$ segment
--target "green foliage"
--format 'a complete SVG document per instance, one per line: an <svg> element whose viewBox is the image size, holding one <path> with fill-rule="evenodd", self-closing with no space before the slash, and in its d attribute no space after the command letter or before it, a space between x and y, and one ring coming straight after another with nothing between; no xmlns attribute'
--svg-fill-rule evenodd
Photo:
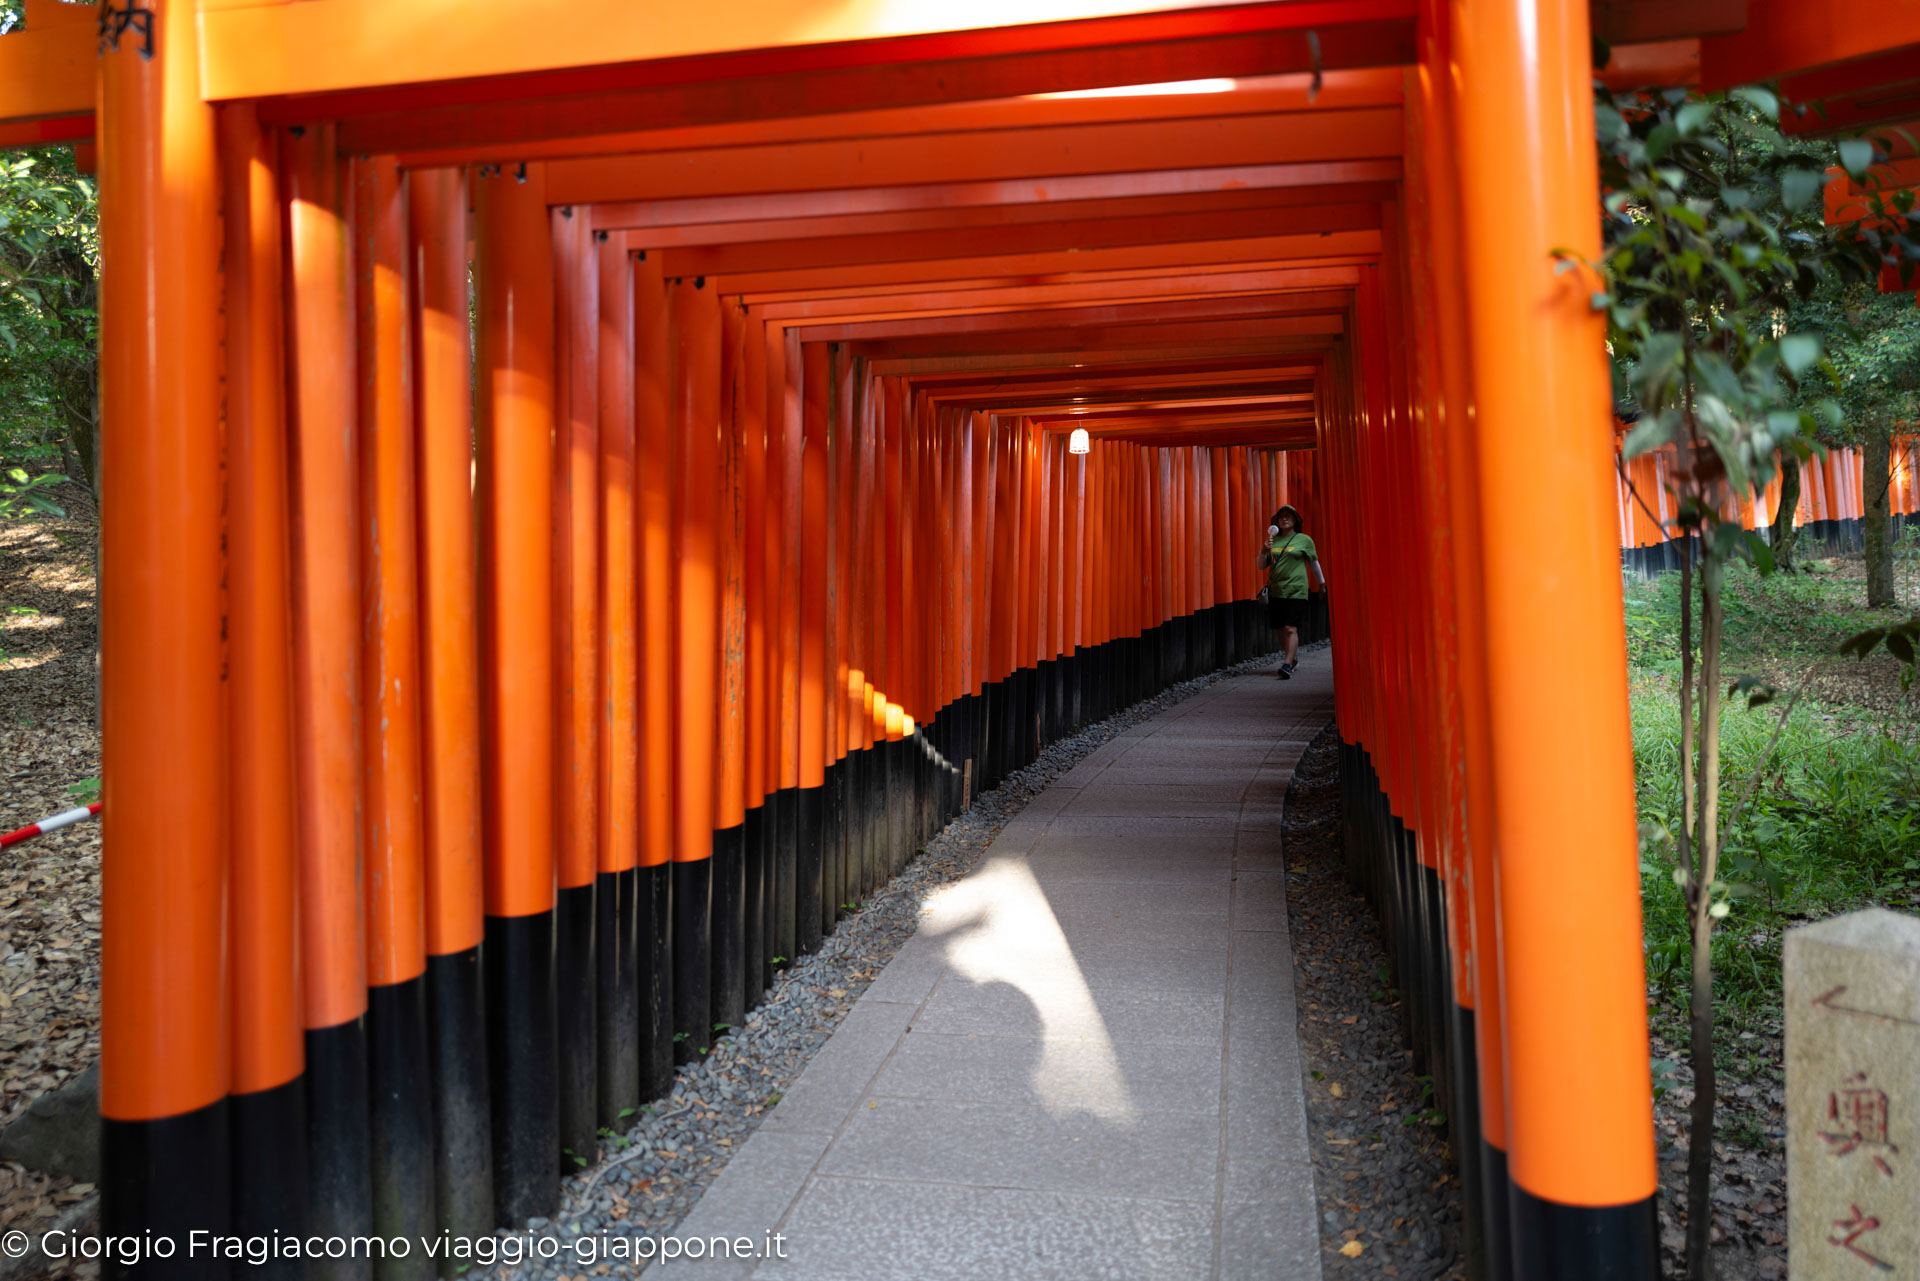
<svg viewBox="0 0 1920 1281"><path fill-rule="evenodd" d="M50 496L51 487L68 479L64 474L49 472L30 474L24 467L7 466L0 470L0 520L13 519L30 513L62 517L66 513Z"/></svg>
<svg viewBox="0 0 1920 1281"><path fill-rule="evenodd" d="M1861 632L1861 623L1885 615L1863 614L1858 601L1857 580L1843 579L1815 564L1811 573L1790 575L1762 575L1753 565L1729 565L1722 581L1725 630L1723 649L1728 667L1738 670L1759 659L1778 669L1795 668L1843 651L1844 644ZM1625 593L1629 663L1635 668L1674 678L1679 676L1680 577L1668 573L1645 583L1630 584Z"/></svg>
<svg viewBox="0 0 1920 1281"><path fill-rule="evenodd" d="M75 172L70 148L0 152L0 518L48 510L43 477L53 472L91 477L94 432L98 419L96 298L99 260L96 193L92 179Z"/></svg>
<svg viewBox="0 0 1920 1281"><path fill-rule="evenodd" d="M1778 128L1779 103L1767 89L1748 88L1706 98L1680 90L1617 96L1603 91L1596 115L1605 201L1605 251L1595 268L1606 285L1592 300L1608 316L1610 346L1637 420L1624 445L1628 458L1668 445L1682 446L1689 484L1682 487L1678 524L1713 535L1715 490L1761 488L1774 476L1782 450L1804 459L1816 446L1818 433L1842 419L1838 402L1804 394L1802 381L1831 371L1818 333L1790 331L1780 322L1792 300L1812 295L1824 282L1866 281L1879 266L1866 246L1827 234L1819 198L1832 145L1791 143ZM1727 539L1729 554L1764 555Z"/></svg>
<svg viewBox="0 0 1920 1281"><path fill-rule="evenodd" d="M1909 294L1881 294L1872 285L1825 286L1806 299L1796 300L1790 310L1792 327L1817 334L1827 355L1832 378L1826 392L1842 408L1845 423L1826 439L1832 444L1858 445L1864 430L1886 431L1898 424L1920 422L1920 309Z"/></svg>
<svg viewBox="0 0 1920 1281"><path fill-rule="evenodd" d="M1901 688L1903 693L1910 691L1915 677L1916 651L1920 649L1920 612L1904 622L1870 629L1849 638L1841 647L1841 652L1863 660L1882 646L1901 663Z"/></svg>
<svg viewBox="0 0 1920 1281"><path fill-rule="evenodd" d="M1736 701L1723 710L1721 778L1730 793L1757 774L1762 782L1726 832L1721 875L1710 889L1716 905L1725 904L1713 942L1717 1014L1737 1027L1778 1031L1783 930L1792 924L1920 893L1920 739L1868 714L1804 703L1793 709L1777 742L1772 742L1779 709L1748 710ZM1672 891L1678 867L1674 845L1681 820L1680 719L1671 683L1645 673L1633 685L1632 703L1649 979L1661 998L1656 1019L1674 1029L1684 1020L1688 996L1689 923L1686 903Z"/></svg>

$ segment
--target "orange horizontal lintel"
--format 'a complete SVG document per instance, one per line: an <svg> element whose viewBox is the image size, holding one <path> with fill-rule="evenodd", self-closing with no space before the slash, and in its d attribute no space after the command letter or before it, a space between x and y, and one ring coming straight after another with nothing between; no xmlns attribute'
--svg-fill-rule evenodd
<svg viewBox="0 0 1920 1281"><path fill-rule="evenodd" d="M274 105L273 123L343 119L342 146L396 152L747 119L764 119L1218 76L1250 76L1313 70L1316 36L1321 70L1404 64L1412 60L1413 0L1297 0L1226 7L1121 1L1097 17L1099 0L1045 0L1013 10L932 5L848 5L839 0L748 0L721 7L682 6L649 10L642 21L617 0L575 0L534 20L512 0L469 0L398 6L382 0L321 0L259 5L243 0L210 0L201 22L208 68L204 91L212 100L299 94Z"/></svg>
<svg viewBox="0 0 1920 1281"><path fill-rule="evenodd" d="M605 104L593 98L569 99L550 108L556 116L564 108L579 116L578 131L548 138L398 152L401 167L437 167L496 162L644 153L759 144L1023 128L1048 125L1289 112L1309 114L1356 107L1401 105L1404 98L1404 73L1396 66L1327 71L1315 93L1311 74L1265 76L1235 82L1232 91L1089 97L1026 96L923 104L780 118L730 118L714 123L609 131ZM355 143L392 144L380 122L366 119L348 128L341 145L350 151Z"/></svg>
<svg viewBox="0 0 1920 1281"><path fill-rule="evenodd" d="M1274 288L1312 288L1349 287L1357 282L1358 265L1356 260L1305 260L1296 258L1267 261L1245 260L1181 263L1172 268L1147 265L1106 270L1059 272L1037 279L1031 274L973 277L962 280L908 280L796 289L771 289L738 294L742 302L753 308L788 302L831 303L852 299L862 304L881 297L976 292L995 298L1013 290L1067 288L1084 284L1109 285L1159 293L1167 276L1176 274L1199 291L1210 290L1209 277L1236 278L1260 272L1286 276Z"/></svg>
<svg viewBox="0 0 1920 1281"><path fill-rule="evenodd" d="M973 258L962 262L940 261L864 264L858 266L741 274L725 278L726 291L750 296L778 291L836 287L852 293L885 284L951 282L1007 277L1044 278L1082 272L1147 268L1157 272L1176 267L1292 261L1344 266L1376 258L1381 247L1380 231L1358 230L1240 240L1225 240Z"/></svg>
<svg viewBox="0 0 1920 1281"><path fill-rule="evenodd" d="M1144 302L1117 304L1098 302L1067 303L1053 308L969 312L964 314L924 315L819 324L810 322L801 329L802 341L854 341L921 334L954 335L1052 327L1062 328L1239 317L1264 318L1280 315L1344 315L1350 298L1340 291L1314 291L1288 294L1245 294L1162 298Z"/></svg>
<svg viewBox="0 0 1920 1281"><path fill-rule="evenodd" d="M1032 223L1013 227L956 228L875 236L839 236L743 245L703 246L661 251L665 276L731 278L742 274L890 263L952 260L1026 253L1083 252L1113 247L1213 241L1377 228L1381 224L1378 204L1241 209L1196 213Z"/></svg>
<svg viewBox="0 0 1920 1281"><path fill-rule="evenodd" d="M1154 169L1312 163L1399 157L1405 137L1400 108L1370 106L1316 116L1310 129L1288 116L1256 115L1181 121L1135 121L907 137L784 143L705 150L553 161L547 165L548 203L559 205L934 183L1009 180L1043 181L1058 176L1120 173Z"/></svg>
<svg viewBox="0 0 1920 1281"><path fill-rule="evenodd" d="M1358 268L1260 268L1255 270L1190 273L963 289L902 290L866 295L822 297L750 303L752 314L766 320L828 320L922 313L952 314L1035 305L1068 305L1099 301L1118 304L1174 295L1185 297L1318 290L1356 285Z"/></svg>
<svg viewBox="0 0 1920 1281"><path fill-rule="evenodd" d="M1396 157L1365 160L1192 168L1186 166L1052 177L1041 184L1025 178L976 182L934 182L785 193L604 202L592 205L588 214L595 230L639 230L897 213L981 206L1021 205L1297 187L1315 187L1398 182L1402 176L1402 162ZM637 244L656 243L643 236Z"/></svg>
<svg viewBox="0 0 1920 1281"><path fill-rule="evenodd" d="M1056 352L1111 352L1130 348L1163 349L1182 342L1218 353L1240 352L1277 355L1300 351L1321 351L1343 334L1342 318L1336 316L1253 317L1183 322L1140 323L1067 329L1013 330L974 334L913 335L881 340L867 339L852 343L851 353L868 358L1026 352L1047 349Z"/></svg>
<svg viewBox="0 0 1920 1281"><path fill-rule="evenodd" d="M1701 75L1700 42L1697 38L1616 45L1611 48L1609 61L1596 77L1614 91L1689 86L1699 83Z"/></svg>
<svg viewBox="0 0 1920 1281"><path fill-rule="evenodd" d="M85 113L37 120L0 121L0 149L66 144L83 144L92 142L95 132L93 113Z"/></svg>
<svg viewBox="0 0 1920 1281"><path fill-rule="evenodd" d="M935 395L956 397L1005 385L1021 387L1026 394L1094 394L1110 389L1158 390L1245 384L1270 385L1314 380L1319 367L1311 362L1284 364L1228 359L1199 362L1180 362L1158 365L1131 362L1117 369L1077 364L1069 370L1050 367L1023 367L1017 370L929 372L918 375L916 382Z"/></svg>
<svg viewBox="0 0 1920 1281"><path fill-rule="evenodd" d="M1134 444L1168 446L1262 446L1292 451L1314 448L1316 441L1316 428L1312 419L1296 424L1279 425L1271 428L1197 432L1146 432L1120 435L1105 438Z"/></svg>
<svg viewBox="0 0 1920 1281"><path fill-rule="evenodd" d="M927 208L822 217L779 217L650 227L621 231L632 248L669 249L851 236L868 237L914 232L1019 226L1083 219L1100 219L1381 202L1398 198L1398 187L1389 181L1306 186L1236 188L1196 192L1113 197L1079 201L1026 202Z"/></svg>
<svg viewBox="0 0 1920 1281"><path fill-rule="evenodd" d="M1801 72L1850 62L1920 42L1920 5L1904 3L1862 5L1856 0L1749 0L1746 28L1741 34L1706 37L1701 44L1702 84L1710 90L1775 79Z"/></svg>
<svg viewBox="0 0 1920 1281"><path fill-rule="evenodd" d="M1028 416L1039 422L1066 427L1082 425L1078 416L1062 412L1068 407L1055 400L1033 400L1015 393L961 397L933 396L934 403L969 409ZM1200 411L1218 405L1223 413L1235 407L1263 406L1268 409L1293 408L1314 404L1316 393L1310 381L1293 392L1256 399L1243 396L1227 395L1216 401L1201 399L1180 403L1189 411ZM1161 412L1171 407L1169 402L1148 401L1136 406L1143 412ZM1117 397L1100 404L1101 409L1118 410L1128 406Z"/></svg>
<svg viewBox="0 0 1920 1281"><path fill-rule="evenodd" d="M56 117L72 117L92 114L96 98L97 38L92 21L81 23L66 21L10 32L0 38L0 123L33 122ZM36 6L37 13L50 6ZM91 10L81 9L90 19Z"/></svg>
<svg viewBox="0 0 1920 1281"><path fill-rule="evenodd" d="M1163 343L1102 352L1058 350L1051 342L1027 350L977 353L891 353L869 349L857 353L871 361L870 368L875 375L899 376L921 382L986 375L1013 376L1024 372L1065 374L1071 371L1098 371L1102 376L1117 375L1133 369L1150 375L1179 364L1192 368L1271 367L1319 369L1321 353L1298 346L1284 351L1275 343L1216 342L1184 340L1177 336L1168 336Z"/></svg>

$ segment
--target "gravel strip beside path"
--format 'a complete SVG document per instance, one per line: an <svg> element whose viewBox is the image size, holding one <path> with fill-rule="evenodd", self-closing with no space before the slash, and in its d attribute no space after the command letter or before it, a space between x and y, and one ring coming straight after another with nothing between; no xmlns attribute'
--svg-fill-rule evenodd
<svg viewBox="0 0 1920 1281"><path fill-rule="evenodd" d="M707 1060L679 1069L671 1095L644 1113L640 1125L603 1147L604 1162L564 1182L562 1211L551 1221L534 1221L532 1231L562 1243L602 1233L619 1237L670 1233L780 1097L901 945L915 932L928 895L970 871L1001 828L1051 782L1114 736L1224 678L1273 668L1269 655L1186 682L1048 747L1034 764L1007 777L937 835L884 889L838 925L817 953L801 958L778 978L770 995L740 1029L719 1039ZM633 1263L601 1261L584 1267L570 1248L556 1257L500 1267L494 1276L534 1281L638 1274Z"/></svg>
<svg viewBox="0 0 1920 1281"><path fill-rule="evenodd" d="M1376 922L1368 905L1348 884L1341 855L1337 739L1330 726L1303 755L1288 795L1285 832L1297 1008L1328 1281L1344 1277L1461 1278L1460 1195L1444 1133L1423 1119L1439 1105L1423 1098L1425 1083L1414 1077L1400 1038ZM1714 1252L1717 1275L1761 1281L1786 1277L1785 1121L1778 1030L1742 1042L1740 1063L1723 1070L1716 1145ZM1662 1265L1668 1277L1683 1273L1688 1113L1693 1091L1684 1053L1654 1037L1653 1054L1660 1061L1655 1110L1659 1156Z"/></svg>
<svg viewBox="0 0 1920 1281"><path fill-rule="evenodd" d="M1438 1112L1445 1107L1426 1096L1427 1082L1412 1075L1411 1054L1403 1047L1377 924L1368 904L1347 882L1341 850L1338 739L1330 724L1300 759L1287 796L1284 832L1299 1036L1323 1248L1323 1268L1327 1279L1379 1277L1453 1281L1464 1277L1460 1247L1460 1194Z"/></svg>

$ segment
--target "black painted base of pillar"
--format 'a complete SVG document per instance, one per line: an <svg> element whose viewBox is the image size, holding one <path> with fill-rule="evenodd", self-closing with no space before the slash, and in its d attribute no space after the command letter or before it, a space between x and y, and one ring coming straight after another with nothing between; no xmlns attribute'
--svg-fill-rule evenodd
<svg viewBox="0 0 1920 1281"><path fill-rule="evenodd" d="M371 1231L371 1152L365 1018L357 1018L330 1027L309 1029L304 1038L306 1073L310 1202L308 1220L311 1231L328 1236L365 1235ZM312 1271L327 1281L352 1274L336 1260Z"/></svg>
<svg viewBox="0 0 1920 1281"><path fill-rule="evenodd" d="M820 942L824 829L829 796L837 793L837 788L823 785L798 789L796 810L797 844L795 904L796 927L792 953L782 953L785 963L790 963L800 955L817 949Z"/></svg>
<svg viewBox="0 0 1920 1281"><path fill-rule="evenodd" d="M277 1087L229 1097L229 1123L231 1130L232 1228L237 1237L301 1236L307 1231L308 1199L307 1126L304 1077L297 1077ZM303 1259L269 1259L247 1271L249 1277L274 1281L304 1281L307 1266ZM491 1232L490 1221L480 1230Z"/></svg>
<svg viewBox="0 0 1920 1281"><path fill-rule="evenodd" d="M194 1111L151 1121L102 1120L102 1235L113 1237L167 1238L176 1246L172 1258L147 1258L129 1264L126 1253L117 1253L103 1263L102 1276L146 1281L194 1281L231 1275L225 1263L211 1263L204 1254L191 1258L185 1244L197 1229L223 1235L231 1230L230 1103L224 1098Z"/></svg>
<svg viewBox="0 0 1920 1281"><path fill-rule="evenodd" d="M558 1073L554 917L551 911L522 916L486 918L484 950L489 1070L497 1226L517 1228L531 1217L551 1217L558 1205Z"/></svg>
<svg viewBox="0 0 1920 1281"><path fill-rule="evenodd" d="M742 824L713 832L712 881L711 1023L735 1029L744 1023L747 1005L744 962L746 951L746 827Z"/></svg>
<svg viewBox="0 0 1920 1281"><path fill-rule="evenodd" d="M592 1164L597 1153L599 1124L597 1030L596 885L591 881L583 885L559 887L556 898L556 984L559 1141L561 1168L565 1174Z"/></svg>
<svg viewBox="0 0 1920 1281"><path fill-rule="evenodd" d="M742 986L745 1008L757 1006L766 988L768 873L771 862L773 828L771 822L773 808L770 800L746 811L744 841L745 854L743 919Z"/></svg>
<svg viewBox="0 0 1920 1281"><path fill-rule="evenodd" d="M1474 1010L1452 1004L1450 1024L1450 1056L1454 1066L1451 1095L1447 1095L1450 1146L1456 1158L1462 1194L1463 1253L1470 1281L1480 1281L1487 1276L1484 1192L1481 1167L1482 1137Z"/></svg>
<svg viewBox="0 0 1920 1281"><path fill-rule="evenodd" d="M636 870L636 911L640 932L637 982L639 1009L640 1087L643 1100L662 1098L670 1091L674 1075L674 976L672 864L663 863Z"/></svg>
<svg viewBox="0 0 1920 1281"><path fill-rule="evenodd" d="M801 789L791 788L776 792L770 802L774 815L773 848L771 874L772 892L767 950L763 975L764 985L770 987L776 970L797 953L797 918L796 895L799 858L799 814Z"/></svg>
<svg viewBox="0 0 1920 1281"><path fill-rule="evenodd" d="M1519 1278L1552 1278L1556 1281L1646 1281L1659 1275L1658 1223L1654 1196L1631 1204L1611 1206L1574 1206L1541 1199L1515 1184L1510 1185L1514 1277Z"/></svg>
<svg viewBox="0 0 1920 1281"><path fill-rule="evenodd" d="M638 911L638 868L619 872L601 872L597 878L595 899L597 948L596 1001L597 1106L599 1125L622 1134L632 1124L634 1114L644 1101L640 1081L641 1021L639 991L640 921Z"/></svg>
<svg viewBox="0 0 1920 1281"><path fill-rule="evenodd" d="M435 1132L435 1181L437 1221L441 1231L461 1238L489 1234L495 1226L486 1030L480 945L457 952L428 958L426 971L430 1064ZM454 1261L448 1260L443 1271L450 1276Z"/></svg>
<svg viewBox="0 0 1920 1281"><path fill-rule="evenodd" d="M374 1232L381 1237L417 1240L432 1236L437 1229L425 979L423 975L398 983L372 986L368 990L367 1033ZM420 1250L405 1257L385 1259L380 1275L400 1281L424 1281L434 1275L434 1263Z"/></svg>
<svg viewBox="0 0 1920 1281"><path fill-rule="evenodd" d="M711 970L713 949L712 916L713 868L711 858L672 862L673 976L673 1039L675 1064L687 1064L699 1059L711 1048L712 1020Z"/></svg>

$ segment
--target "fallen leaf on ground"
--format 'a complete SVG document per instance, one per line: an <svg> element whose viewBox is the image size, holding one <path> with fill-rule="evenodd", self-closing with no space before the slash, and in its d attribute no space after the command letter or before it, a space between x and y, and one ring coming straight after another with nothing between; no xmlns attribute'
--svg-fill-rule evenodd
<svg viewBox="0 0 1920 1281"><path fill-rule="evenodd" d="M1340 1248L1339 1253L1347 1258L1358 1258L1364 1251L1364 1245L1356 1239L1348 1242Z"/></svg>

